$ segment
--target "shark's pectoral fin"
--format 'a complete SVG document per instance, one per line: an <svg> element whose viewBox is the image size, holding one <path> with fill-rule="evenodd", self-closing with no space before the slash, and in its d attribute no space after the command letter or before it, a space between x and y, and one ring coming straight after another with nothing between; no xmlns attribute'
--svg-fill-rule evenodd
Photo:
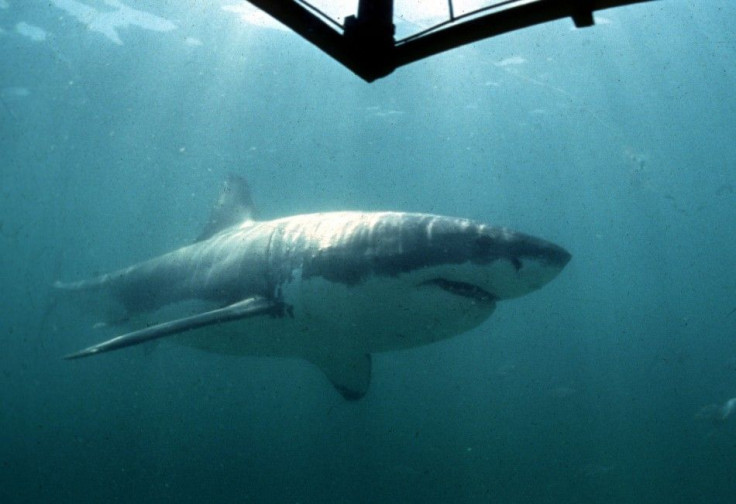
<svg viewBox="0 0 736 504"><path fill-rule="evenodd" d="M371 377L371 356L366 353L350 353L346 354L338 353L310 358L308 359L320 368L334 386L346 400L359 400L367 393Z"/></svg>
<svg viewBox="0 0 736 504"><path fill-rule="evenodd" d="M228 306L191 316L154 325L143 329L122 335L66 356L65 359L74 359L123 348L203 327L260 315L282 315L284 311L284 304L262 297L253 297L235 303Z"/></svg>

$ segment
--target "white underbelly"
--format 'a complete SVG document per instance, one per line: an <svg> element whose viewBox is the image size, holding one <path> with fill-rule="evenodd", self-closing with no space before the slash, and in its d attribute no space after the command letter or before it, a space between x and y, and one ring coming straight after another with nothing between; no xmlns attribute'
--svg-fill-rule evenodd
<svg viewBox="0 0 736 504"><path fill-rule="evenodd" d="M276 356L307 357L311 355L349 350L364 353L373 353L411 348L451 337L476 327L491 315L495 307L494 303L475 303L432 286L418 286L422 279L374 278L355 286L329 282L318 277L304 281L296 274L295 280L283 288L283 300L293 309L283 317L261 316L212 326L181 334L173 338L174 342L208 351L231 355Z"/></svg>

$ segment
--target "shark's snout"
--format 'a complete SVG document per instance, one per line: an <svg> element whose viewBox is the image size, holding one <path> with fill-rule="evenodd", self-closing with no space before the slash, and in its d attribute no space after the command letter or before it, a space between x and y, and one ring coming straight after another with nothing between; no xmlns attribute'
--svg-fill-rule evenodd
<svg viewBox="0 0 736 504"><path fill-rule="evenodd" d="M561 271L568 263L571 260L572 256L567 250L553 243L537 238L527 237L527 240L532 240L536 242L526 248L533 250L537 249L535 254L539 260L547 262L552 267L556 267Z"/></svg>
<svg viewBox="0 0 736 504"><path fill-rule="evenodd" d="M500 300L518 297L539 289L556 277L570 261L572 256L567 250L553 243L536 237L499 228L492 228L478 238L476 247L478 262L482 267L476 270L473 278L470 282Z"/></svg>

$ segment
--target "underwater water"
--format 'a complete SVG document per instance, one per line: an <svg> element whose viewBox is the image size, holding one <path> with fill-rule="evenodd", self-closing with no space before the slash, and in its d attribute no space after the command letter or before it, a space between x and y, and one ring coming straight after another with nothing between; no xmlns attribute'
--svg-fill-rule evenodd
<svg viewBox="0 0 736 504"><path fill-rule="evenodd" d="M666 0L599 12L596 26L576 31L567 19L466 46L396 70L392 75L368 85L293 33L259 20L237 0L192 2L61 0L0 0L0 275L0 502L176 502L371 503L375 502L610 503L733 503L736 493L736 395L736 65L735 3ZM346 402L313 365L301 360L219 356L172 345L142 346L76 362L61 357L103 339L80 307L68 306L51 287L56 280L74 280L121 268L190 243L200 232L227 173L247 176L262 218L341 209L415 211L467 217L524 231L564 246L574 257L559 277L536 293L502 303L483 326L452 339L410 350L374 355L371 387L362 401Z"/></svg>

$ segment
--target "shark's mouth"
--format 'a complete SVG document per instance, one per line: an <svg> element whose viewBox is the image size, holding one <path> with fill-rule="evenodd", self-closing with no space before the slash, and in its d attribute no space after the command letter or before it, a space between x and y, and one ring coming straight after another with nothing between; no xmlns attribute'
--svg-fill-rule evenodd
<svg viewBox="0 0 736 504"><path fill-rule="evenodd" d="M437 278L423 282L422 285L432 285L458 296L469 298L480 302L491 303L497 300L496 296L481 288L475 285L463 282L449 280L442 278Z"/></svg>

